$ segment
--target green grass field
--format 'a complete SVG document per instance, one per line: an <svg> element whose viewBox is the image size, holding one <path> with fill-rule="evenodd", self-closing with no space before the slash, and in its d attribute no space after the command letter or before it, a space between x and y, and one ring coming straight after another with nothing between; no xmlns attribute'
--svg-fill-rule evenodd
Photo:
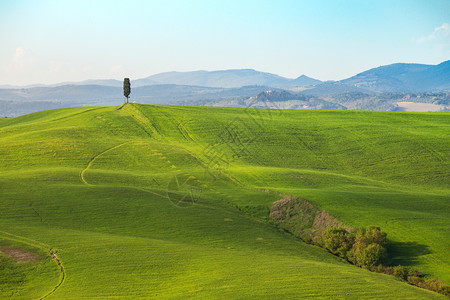
<svg viewBox="0 0 450 300"><path fill-rule="evenodd" d="M265 221L271 203L280 198L275 194L260 191L264 189L300 196L352 226L377 225L388 233L395 262L421 270L429 276L450 283L449 237L450 163L450 113L405 113L338 111L282 111L127 104L122 107L91 107L60 109L36 113L12 119L0 119L0 252L0 297L62 299L99 298L262 298L279 299L308 297L339 298L386 298L425 299L445 297L407 284L391 276L369 272L351 265L320 248L306 244ZM5 254L4 250L18 248L35 253L37 259L27 262L17 261ZM57 252L62 268L48 254L50 248Z"/></svg>

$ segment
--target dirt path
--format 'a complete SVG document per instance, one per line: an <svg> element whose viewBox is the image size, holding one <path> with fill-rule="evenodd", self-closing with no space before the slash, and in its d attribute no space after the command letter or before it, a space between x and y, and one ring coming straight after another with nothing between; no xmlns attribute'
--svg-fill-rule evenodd
<svg viewBox="0 0 450 300"><path fill-rule="evenodd" d="M60 282L48 293L39 299L43 299L46 298L52 294L64 283L66 276L65 268L64 267L61 261L54 251L52 250L50 250L50 255L57 263L60 268L62 276Z"/></svg>
<svg viewBox="0 0 450 300"><path fill-rule="evenodd" d="M89 169L96 159L100 157L102 155L108 152L118 148L130 142L128 141L109 148L99 153L91 158L87 165L80 173L80 177L81 181L87 185L92 185L88 183L84 177L85 172Z"/></svg>

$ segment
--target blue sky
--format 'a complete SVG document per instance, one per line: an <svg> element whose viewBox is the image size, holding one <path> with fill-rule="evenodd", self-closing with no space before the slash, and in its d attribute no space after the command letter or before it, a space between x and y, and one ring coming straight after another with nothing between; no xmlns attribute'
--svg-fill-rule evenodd
<svg viewBox="0 0 450 300"><path fill-rule="evenodd" d="M12 1L0 0L0 84L13 84L52 83L93 78L137 79L161 72L249 68L293 78L303 74L322 80L339 80L373 67L398 62L410 62L434 64L450 59L450 0L388 0L282 1L211 1L173 1L169 0L153 1L83 1L46 0L32 1L18 0Z"/></svg>

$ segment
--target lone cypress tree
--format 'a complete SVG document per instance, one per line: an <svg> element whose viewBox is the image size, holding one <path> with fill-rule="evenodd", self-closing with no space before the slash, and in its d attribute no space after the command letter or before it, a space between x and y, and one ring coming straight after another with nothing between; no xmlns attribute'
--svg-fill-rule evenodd
<svg viewBox="0 0 450 300"><path fill-rule="evenodd" d="M131 92L130 82L129 78L124 78L123 87L124 95L126 98L126 103L128 103L128 99Z"/></svg>

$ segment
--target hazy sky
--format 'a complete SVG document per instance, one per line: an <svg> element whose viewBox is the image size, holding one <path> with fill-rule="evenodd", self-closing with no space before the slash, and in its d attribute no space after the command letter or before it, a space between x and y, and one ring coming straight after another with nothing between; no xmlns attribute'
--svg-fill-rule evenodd
<svg viewBox="0 0 450 300"><path fill-rule="evenodd" d="M384 0L324 1L320 0L228 1L170 1L97 0L51 1L0 0L0 84L14 84L51 83L89 79L130 77L135 79L166 71L181 71L249 68L293 78L303 74L322 80L336 80L345 78L370 68L397 62L412 62L434 64L450 59L450 0Z"/></svg>

